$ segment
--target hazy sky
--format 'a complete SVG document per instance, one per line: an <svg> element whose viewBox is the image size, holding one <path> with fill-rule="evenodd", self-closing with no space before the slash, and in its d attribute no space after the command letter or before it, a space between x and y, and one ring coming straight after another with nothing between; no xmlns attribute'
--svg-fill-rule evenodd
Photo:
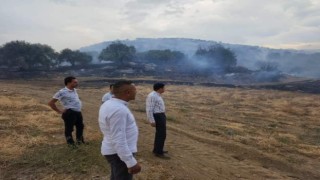
<svg viewBox="0 0 320 180"><path fill-rule="evenodd" d="M39 43L49 45L58 51L65 48L75 49L100 42L127 39L133 39L141 37L148 38L177 37L219 41L227 43L253 45L275 48L320 49L320 0L0 0L0 45L13 40L22 40L32 43Z"/></svg>

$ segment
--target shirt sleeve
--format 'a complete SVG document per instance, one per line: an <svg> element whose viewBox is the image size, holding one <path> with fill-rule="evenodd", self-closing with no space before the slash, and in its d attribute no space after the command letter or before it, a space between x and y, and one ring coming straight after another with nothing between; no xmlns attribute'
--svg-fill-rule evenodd
<svg viewBox="0 0 320 180"><path fill-rule="evenodd" d="M154 123L155 122L153 114L155 106L155 98L154 96L150 96L150 94L147 98L146 103L146 109L147 117L150 123Z"/></svg>
<svg viewBox="0 0 320 180"><path fill-rule="evenodd" d="M63 96L63 92L62 91L58 91L58 92L54 94L53 99L56 99L61 100L61 99Z"/></svg>
<svg viewBox="0 0 320 180"><path fill-rule="evenodd" d="M104 94L102 98L102 102L105 102L106 100L106 98L107 94Z"/></svg>
<svg viewBox="0 0 320 180"><path fill-rule="evenodd" d="M110 119L110 123L111 137L112 143L116 150L117 154L120 158L126 164L128 168L130 168L137 164L137 162L133 155L128 146L126 135L126 125L128 114L126 111L122 110L118 110Z"/></svg>
<svg viewBox="0 0 320 180"><path fill-rule="evenodd" d="M111 99L113 96L111 93L106 93L102 98L102 102L104 102Z"/></svg>

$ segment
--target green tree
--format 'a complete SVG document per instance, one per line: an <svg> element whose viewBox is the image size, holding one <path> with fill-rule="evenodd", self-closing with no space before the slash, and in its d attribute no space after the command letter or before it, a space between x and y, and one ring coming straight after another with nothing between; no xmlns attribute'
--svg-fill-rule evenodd
<svg viewBox="0 0 320 180"><path fill-rule="evenodd" d="M135 47L131 46L128 46L120 42L114 42L101 51L101 52L98 58L99 58L100 61L113 61L118 63L121 65L125 65L130 61L134 60L136 54L136 50Z"/></svg>
<svg viewBox="0 0 320 180"><path fill-rule="evenodd" d="M185 58L185 56L182 52L178 51L172 51L168 49L164 50L150 50L144 53L143 58L145 61L152 62L159 65L169 65L176 64Z"/></svg>
<svg viewBox="0 0 320 180"><path fill-rule="evenodd" d="M23 41L14 41L6 43L2 48L1 46L1 56L3 65L5 65L9 67L16 67L23 68L27 68L27 65L26 60L30 45L30 44Z"/></svg>
<svg viewBox="0 0 320 180"><path fill-rule="evenodd" d="M85 65L83 66L90 64L92 60L92 56L89 55L85 53L79 51L79 50L75 50L77 51L74 51L74 55L77 60L76 59L76 64L81 65Z"/></svg>
<svg viewBox="0 0 320 180"><path fill-rule="evenodd" d="M269 72L274 71L279 71L278 68L279 64L278 66L278 63L274 62L269 62L271 61L265 62L259 61L258 63L257 61L257 66L258 66L260 71L265 71Z"/></svg>
<svg viewBox="0 0 320 180"><path fill-rule="evenodd" d="M214 45L207 47L209 48L203 48L199 47L195 54L197 57L201 57L201 59L205 59L210 66L211 64L211 67L227 69L227 68L231 68L236 66L237 59L236 58L235 54L231 50L226 48L221 45L217 44L218 45Z"/></svg>
<svg viewBox="0 0 320 180"><path fill-rule="evenodd" d="M24 41L12 41L7 43L0 48L0 50L1 56L0 54L1 62L2 64L12 68L13 67L17 67L21 69L27 70L31 70L37 68L44 68L48 69L53 64L57 54L55 52L51 47L47 45L37 44L31 44Z"/></svg>
<svg viewBox="0 0 320 180"><path fill-rule="evenodd" d="M43 67L46 69L50 69L50 68L54 63L57 57L57 53L49 46L47 45L35 44L31 46L30 51L31 56L30 59L34 62L30 62L32 63L32 67Z"/></svg>
<svg viewBox="0 0 320 180"><path fill-rule="evenodd" d="M69 61L73 60L71 59L74 59L73 54L71 49L66 48L66 49L61 50L58 56L58 60L57 61L59 65L63 63L64 62L69 62L71 65L74 64Z"/></svg>
<svg viewBox="0 0 320 180"><path fill-rule="evenodd" d="M60 53L58 59L59 64L61 64L63 62L68 62L72 65L70 66L81 65L85 65L89 64L92 60L92 57L88 55L77 50L75 51L70 50L72 49L65 48L67 49L63 49Z"/></svg>

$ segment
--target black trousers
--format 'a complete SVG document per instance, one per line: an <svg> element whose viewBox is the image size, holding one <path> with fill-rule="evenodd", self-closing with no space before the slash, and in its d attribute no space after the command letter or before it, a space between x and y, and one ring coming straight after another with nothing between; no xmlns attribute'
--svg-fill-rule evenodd
<svg viewBox="0 0 320 180"><path fill-rule="evenodd" d="M128 173L128 169L126 165L120 158L117 154L113 154L115 155L105 155L105 157L109 163L111 167L111 173L110 180L131 180L133 179L133 175Z"/></svg>
<svg viewBox="0 0 320 180"><path fill-rule="evenodd" d="M156 131L155 135L154 146L153 153L159 154L163 154L163 150L166 137L166 117L165 113L157 113L153 114L155 120L156 126Z"/></svg>
<svg viewBox="0 0 320 180"><path fill-rule="evenodd" d="M64 113L62 115L62 119L64 120L65 130L65 136L68 144L73 144L74 142L72 135L73 129L75 125L76 127L76 138L78 142L83 142L83 128L84 130L83 118L81 112L74 111L70 109L69 109Z"/></svg>

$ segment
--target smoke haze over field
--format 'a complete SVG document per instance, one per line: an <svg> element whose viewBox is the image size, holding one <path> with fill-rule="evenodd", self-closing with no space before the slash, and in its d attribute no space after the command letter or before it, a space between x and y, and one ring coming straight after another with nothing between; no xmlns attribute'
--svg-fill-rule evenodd
<svg viewBox="0 0 320 180"><path fill-rule="evenodd" d="M236 54L237 61L237 65L245 67L251 70L258 70L262 64L276 65L277 70L296 76L311 77L320 78L320 51L317 52L301 51L285 49L273 49L256 46L238 45L221 43L214 41L208 41L195 39L177 38L159 38L155 39L149 38L139 38L135 40L123 40L121 42L130 46L133 46L140 52L156 49L164 50L168 49L182 52L189 57L188 62L192 65L201 69L207 69L207 64L206 60L200 60L194 57L194 54L199 47L207 47L212 45L219 44L229 49ZM112 41L105 41L107 42L100 43L85 47L79 49L82 51L93 52L98 53L112 43ZM261 78L273 74L269 71L268 73L260 74Z"/></svg>
<svg viewBox="0 0 320 180"><path fill-rule="evenodd" d="M169 0L157 1L135 0L110 0L106 1L100 0L30 0L26 1L16 0L0 0L0 45L13 40L23 40L34 43L48 44L58 51L67 48L75 49L102 41L113 41L117 39L134 39L140 37L152 38L175 37L210 40L227 43L253 45L274 48L320 49L320 0L314 0L240 0Z"/></svg>

